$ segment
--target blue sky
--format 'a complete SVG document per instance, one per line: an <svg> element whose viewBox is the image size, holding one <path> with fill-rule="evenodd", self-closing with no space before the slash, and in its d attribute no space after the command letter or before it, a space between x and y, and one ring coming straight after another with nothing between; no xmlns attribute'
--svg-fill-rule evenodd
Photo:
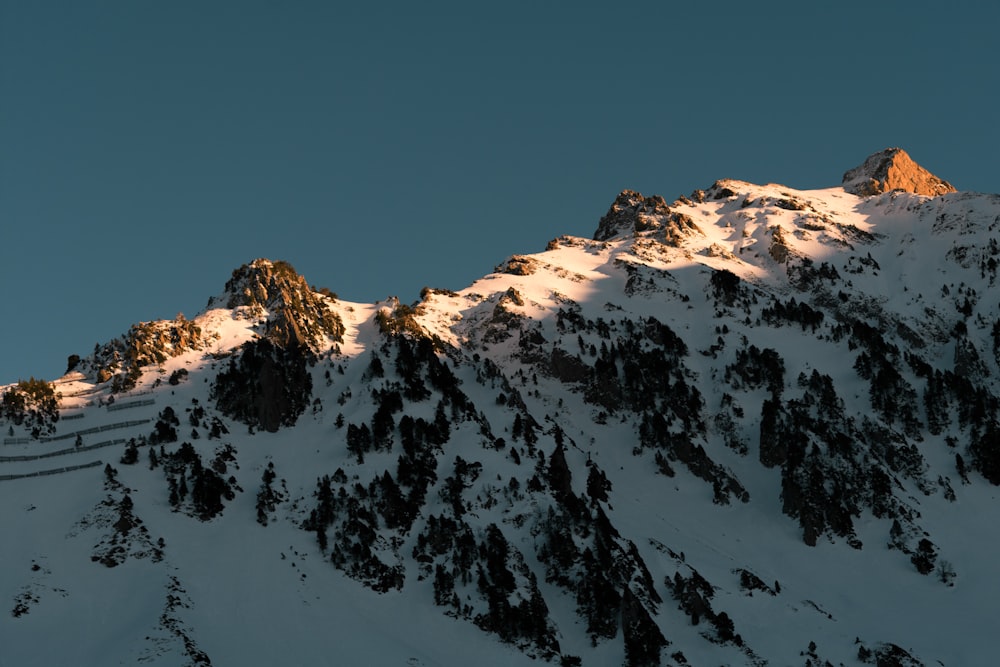
<svg viewBox="0 0 1000 667"><path fill-rule="evenodd" d="M999 10L969 3L726 3L544 3L138 2L0 1L0 299L0 383L62 375L68 354L87 354L137 321L195 315L238 266L260 256L290 261L310 282L356 302L394 296L413 302L424 285L461 289L513 253L541 251L549 239L564 234L589 236L620 189L629 188L671 199L726 177L805 188L837 185L843 172L885 146L902 146L920 163L963 190L1000 191L995 165Z"/></svg>

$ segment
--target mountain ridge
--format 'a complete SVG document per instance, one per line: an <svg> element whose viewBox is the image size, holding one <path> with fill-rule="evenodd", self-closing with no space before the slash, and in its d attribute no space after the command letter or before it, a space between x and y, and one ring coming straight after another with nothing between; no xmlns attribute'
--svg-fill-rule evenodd
<svg viewBox="0 0 1000 667"><path fill-rule="evenodd" d="M39 634L94 600L84 576L106 585L104 613L118 620L127 589L145 634L74 644L84 656L140 656L155 664L249 662L275 653L261 642L268 633L296 639L286 655L372 660L457 665L448 652L496 665L543 659L564 664L966 664L987 652L990 600L997 581L984 548L969 537L995 511L994 484L1000 483L996 414L1000 312L984 296L995 280L1000 201L994 196L955 192L933 197L897 190L860 198L841 187L813 191L725 180L672 202L624 190L599 222L593 238L558 236L541 252L513 257L460 291L425 288L418 303L354 304L314 290L287 263L258 260L236 270L224 293L192 321L156 324L97 351L58 381L60 418L32 435L31 395L7 386L0 490L7 502L6 522L25 535L39 521L60 535L4 546L3 589L21 631L10 652L22 664L44 664ZM315 628L337 618L336 646L293 625ZM254 610L266 601L244 585L250 580L266 589L279 618ZM261 639L236 640L240 620L226 609L238 609ZM351 620L338 597L365 611L372 629ZM414 627L387 610L387 603L408 610ZM389 618L400 645L379 630ZM450 637L440 651L428 637Z"/></svg>

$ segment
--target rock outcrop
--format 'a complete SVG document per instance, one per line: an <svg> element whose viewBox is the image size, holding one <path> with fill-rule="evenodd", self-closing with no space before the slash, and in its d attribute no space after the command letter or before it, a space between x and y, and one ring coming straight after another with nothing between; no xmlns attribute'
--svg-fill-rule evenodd
<svg viewBox="0 0 1000 667"><path fill-rule="evenodd" d="M656 195L649 197L644 197L641 193L630 190L624 190L617 197L608 211L601 219L593 239L600 241L608 240L622 233L629 234L635 231L641 231L645 226L643 222L653 216L660 216L668 214L670 210L663 197Z"/></svg>
<svg viewBox="0 0 1000 667"><path fill-rule="evenodd" d="M326 297L312 290L304 278L287 262L258 259L236 269L226 285L224 297L210 301L210 307L223 304L230 309L245 308L252 317L266 317L263 335L280 347L298 345L316 352L322 349L326 336L337 342L341 342L344 330L341 318L329 308Z"/></svg>
<svg viewBox="0 0 1000 667"><path fill-rule="evenodd" d="M601 219L593 238L598 241L606 241L621 235L629 235L644 232L655 232L661 241L673 246L679 246L685 236L701 232L689 216L671 208L660 195L645 197L640 193L630 190L624 190L617 197L608 211Z"/></svg>
<svg viewBox="0 0 1000 667"><path fill-rule="evenodd" d="M901 148L888 148L870 156L859 166L846 172L843 178L843 186L846 191L861 196L870 196L896 190L901 190L927 196L936 196L957 191L951 184L931 173L913 161L911 157Z"/></svg>

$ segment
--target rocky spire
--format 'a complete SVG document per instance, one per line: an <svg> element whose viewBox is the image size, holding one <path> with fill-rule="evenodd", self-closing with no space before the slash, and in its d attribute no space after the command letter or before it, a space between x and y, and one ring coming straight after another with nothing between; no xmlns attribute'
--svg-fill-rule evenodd
<svg viewBox="0 0 1000 667"><path fill-rule="evenodd" d="M846 191L861 196L870 196L894 190L901 190L927 196L936 196L957 191L951 184L934 175L913 161L905 151L898 148L889 148L871 155L859 166L844 173L843 186Z"/></svg>
<svg viewBox="0 0 1000 667"><path fill-rule="evenodd" d="M245 307L255 316L267 317L264 323L264 336L281 347L294 343L317 351L323 347L323 337L327 336L338 342L342 340L343 325L338 316L330 310L322 295L313 291L303 277L287 262L258 259L236 269L227 283L223 297L210 303L210 307L216 303L223 302L228 309Z"/></svg>

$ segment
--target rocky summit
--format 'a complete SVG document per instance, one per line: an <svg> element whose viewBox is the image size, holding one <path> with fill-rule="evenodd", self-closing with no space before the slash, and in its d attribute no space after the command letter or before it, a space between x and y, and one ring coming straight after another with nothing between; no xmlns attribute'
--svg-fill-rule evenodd
<svg viewBox="0 0 1000 667"><path fill-rule="evenodd" d="M931 173L919 165L901 148L888 148L870 156L859 166L846 172L843 178L843 186L847 191L860 196L869 196L897 190L933 197L957 191L951 184Z"/></svg>
<svg viewBox="0 0 1000 667"><path fill-rule="evenodd" d="M958 192L892 148L847 173L843 187L809 190L726 179L672 200L623 191L600 221L572 221L583 233L553 237L544 250L515 255L464 289L424 288L417 302L355 303L310 286L288 263L259 259L236 269L219 297L194 318L140 324L86 356L72 355L65 377L0 386L0 518L8 536L0 542L1 664L268 665L272 664L489 665L803 665L953 666L990 664L1000 580L995 561L1000 504L1000 305L992 298L1000 262L1000 196Z"/></svg>

